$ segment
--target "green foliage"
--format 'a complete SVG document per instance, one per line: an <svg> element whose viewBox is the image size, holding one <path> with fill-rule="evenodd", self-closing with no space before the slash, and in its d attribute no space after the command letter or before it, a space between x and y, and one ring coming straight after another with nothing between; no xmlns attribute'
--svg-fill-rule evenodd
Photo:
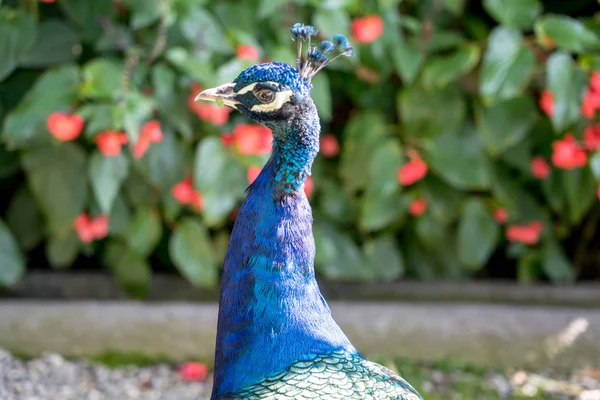
<svg viewBox="0 0 600 400"><path fill-rule="evenodd" d="M600 212L597 190L600 179L600 152L586 147L586 165L569 170L552 167L547 179L535 179L530 166L534 156L550 161L554 142L569 132L581 144L585 129L597 122L589 114L590 74L600 71L600 29L596 17L565 14L563 7L536 0L484 0L480 8L462 0L385 0L360 5L357 1L331 2L146 0L105 1L64 0L49 4L9 1L0 3L0 183L0 285L13 285L25 271L25 260L31 253L44 254L52 268L68 268L83 254L105 265L130 295L144 297L155 262L164 263L196 285L216 285L235 213L245 195L247 168L265 163L268 155L242 155L235 143L229 147L219 136L248 121L238 113L220 115L221 109L199 110L189 100L200 88L225 83L253 62L235 56L239 44L255 46L261 57L292 63L296 57L285 26L292 20L315 24L327 36L337 32L352 36L356 19L367 14L380 15L385 28L380 37L368 45L351 38L358 56L335 63L313 79L313 94L325 133L331 133L340 141L340 154L320 155L313 166L316 256L317 272L329 279L352 281L395 280L407 274L424 279L472 277L483 270L516 270L500 274L523 281L572 282L582 276L599 276L589 269L598 256L596 227ZM47 117L56 112L78 114L85 121L81 135L65 143L52 137ZM403 185L398 170L417 157L428 165L424 178ZM111 156L102 147L103 131L124 132L127 138ZM534 222L542 227L530 244L511 238L511 231ZM85 213L94 221L108 215L109 226L93 225L86 240L75 218ZM143 132L150 120L160 121L161 137L150 142ZM551 110L537 100L545 89L552 94ZM194 197L185 201L177 197L183 181ZM417 217L413 206L417 198L426 201L425 213ZM506 211L508 221L498 222L497 210ZM597 7L596 0L583 0L582 7Z"/></svg>

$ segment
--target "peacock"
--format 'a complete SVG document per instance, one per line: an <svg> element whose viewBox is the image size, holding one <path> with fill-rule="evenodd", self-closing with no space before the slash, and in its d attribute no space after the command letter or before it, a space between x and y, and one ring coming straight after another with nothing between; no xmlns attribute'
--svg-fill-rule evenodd
<svg viewBox="0 0 600 400"><path fill-rule="evenodd" d="M318 33L314 27L296 23L290 31L297 42L297 57L296 68L284 63L271 62L254 65L242 71L234 81L198 93L196 100L212 101L238 110L249 118L270 128L274 139L272 154L259 175L248 188L234 225L224 263L218 319L212 399L372 399L423 400L416 390L402 378L387 368L362 358L334 320L316 282L314 268L315 245L312 229L312 211L302 188L319 149L320 124L316 108L311 98L311 78L337 57L353 55L353 49L344 35L333 35L333 41L324 40L312 47L310 42ZM303 54L303 43L307 43L307 50Z"/></svg>

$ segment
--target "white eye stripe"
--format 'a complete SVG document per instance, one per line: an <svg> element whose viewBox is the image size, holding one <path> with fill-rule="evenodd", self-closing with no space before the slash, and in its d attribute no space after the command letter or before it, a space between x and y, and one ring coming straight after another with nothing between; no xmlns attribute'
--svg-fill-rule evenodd
<svg viewBox="0 0 600 400"><path fill-rule="evenodd" d="M237 90L237 94L244 94L248 92L252 91L259 82L255 82L244 87L238 91ZM276 87L279 85L277 82L267 81L263 82L260 83L263 83L270 84Z"/></svg>
<svg viewBox="0 0 600 400"><path fill-rule="evenodd" d="M276 110L282 107L284 103L288 102L291 98L294 93L290 90L280 92L276 92L275 99L271 102L267 104L256 104L251 107L250 111L261 112L268 112Z"/></svg>
<svg viewBox="0 0 600 400"><path fill-rule="evenodd" d="M237 94L244 94L248 92L252 91L257 84L256 82L254 83L253 83L244 87L237 92Z"/></svg>

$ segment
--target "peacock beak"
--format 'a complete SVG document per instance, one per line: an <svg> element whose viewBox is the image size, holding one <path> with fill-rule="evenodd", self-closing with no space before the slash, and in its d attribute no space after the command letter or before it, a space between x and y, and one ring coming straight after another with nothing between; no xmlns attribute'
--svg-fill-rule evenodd
<svg viewBox="0 0 600 400"><path fill-rule="evenodd" d="M222 103L227 106L235 108L238 103L240 102L235 99L235 93L234 91L235 83L227 83L214 88L204 90L195 97L194 101L210 101L218 103Z"/></svg>

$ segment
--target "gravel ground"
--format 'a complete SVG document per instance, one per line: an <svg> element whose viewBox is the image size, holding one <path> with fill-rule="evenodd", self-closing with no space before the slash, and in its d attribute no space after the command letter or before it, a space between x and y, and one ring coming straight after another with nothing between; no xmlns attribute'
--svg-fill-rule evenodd
<svg viewBox="0 0 600 400"><path fill-rule="evenodd" d="M47 353L29 360L21 360L0 348L0 400L192 400L208 400L210 396L210 378L205 382L185 382L180 377L176 365L160 364L147 367L127 366L111 368L99 363L86 360L68 360L57 354ZM405 378L412 382L426 399L431 400L576 400L600 400L600 368L559 373L555 370L532 372L516 370L504 373L481 370L475 371L460 365L442 365L414 363L408 361L395 365Z"/></svg>
<svg viewBox="0 0 600 400"><path fill-rule="evenodd" d="M46 354L34 359L23 361L0 349L0 400L7 400L189 400L207 400L210 396L210 383L183 382L179 377L177 370L172 366L166 364L147 367L128 367L112 368L84 360L70 361L57 354Z"/></svg>

